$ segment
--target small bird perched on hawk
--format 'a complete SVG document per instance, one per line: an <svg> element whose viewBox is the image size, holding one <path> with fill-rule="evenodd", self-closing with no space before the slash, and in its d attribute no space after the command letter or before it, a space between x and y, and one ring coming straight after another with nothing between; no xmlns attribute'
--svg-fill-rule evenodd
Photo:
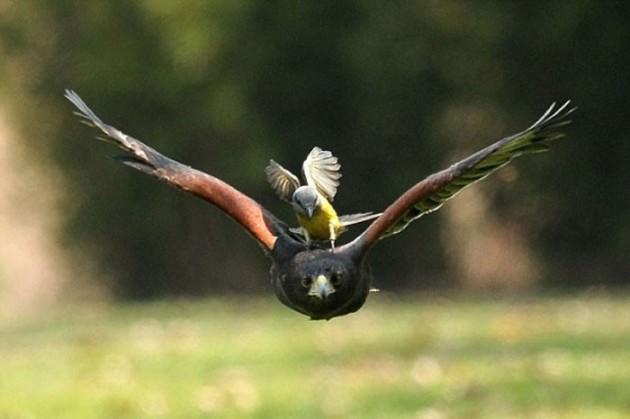
<svg viewBox="0 0 630 419"><path fill-rule="evenodd" d="M318 147L314 147L303 162L302 172L307 185L301 185L298 177L272 159L265 169L268 181L280 199L290 203L295 211L302 233L309 244L313 240L321 241L329 240L334 248L334 243L338 236L346 230L348 226L373 219L381 215L368 212L338 216L332 204L339 185L341 176L339 160L329 151L324 151Z"/></svg>
<svg viewBox="0 0 630 419"><path fill-rule="evenodd" d="M534 124L523 131L500 140L441 171L427 177L406 191L380 214L359 236L349 243L330 249L312 247L303 240L297 239L288 226L255 201L219 179L168 158L138 140L103 122L74 91L66 90L65 97L74 104L84 122L97 128L112 142L128 154L118 158L122 163L205 200L221 209L255 238L272 261L271 282L277 297L283 304L315 320L328 319L357 311L363 306L371 288L371 277L367 264L367 256L374 245L382 239L401 232L413 221L437 209L464 188L484 178L521 155L546 151L551 142L564 136L560 128L570 123L568 116L576 109L569 107L569 100L557 108L554 102ZM290 199L299 215L316 214L318 197L333 198L339 176L331 174L323 177L329 181L308 181L314 175L309 164L310 174L306 174L307 186L316 188L315 196L311 191L295 196L299 183ZM320 225L337 225L329 210L321 210L328 213L322 222L317 221L314 226L306 222L305 230L319 233ZM327 162L322 170L334 173L338 170L327 153L316 150L312 160L320 158ZM335 238L339 231L324 232L316 237ZM320 202L319 208L326 206Z"/></svg>

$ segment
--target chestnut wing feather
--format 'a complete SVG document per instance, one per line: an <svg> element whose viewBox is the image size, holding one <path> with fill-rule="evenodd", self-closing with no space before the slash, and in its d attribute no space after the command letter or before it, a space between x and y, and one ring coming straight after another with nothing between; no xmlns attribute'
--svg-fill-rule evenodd
<svg viewBox="0 0 630 419"><path fill-rule="evenodd" d="M548 151L551 142L564 136L558 129L570 123L567 117L577 108L569 108L570 100L556 108L555 103L532 125L524 131L501 140L456 163L444 170L429 176L407 191L384 211L382 215L371 224L362 235L357 238L356 243L362 247L369 247L380 239L399 233L413 221L424 215L440 208L444 203L466 187L484 178L505 165L520 155Z"/></svg>
<svg viewBox="0 0 630 419"><path fill-rule="evenodd" d="M163 155L138 140L103 122L73 90L66 90L65 97L74 104L78 110L76 114L82 118L82 122L99 129L106 136L98 138L113 143L130 154L116 159L136 169L153 176L168 184L193 194L209 202L218 207L230 216L255 238L266 250L271 251L278 236L285 231L286 226L263 207L255 201L219 179L173 160Z"/></svg>

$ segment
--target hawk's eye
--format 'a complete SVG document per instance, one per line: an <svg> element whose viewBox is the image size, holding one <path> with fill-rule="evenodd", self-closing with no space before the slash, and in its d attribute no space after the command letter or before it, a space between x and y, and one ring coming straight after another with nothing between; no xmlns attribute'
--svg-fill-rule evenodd
<svg viewBox="0 0 630 419"><path fill-rule="evenodd" d="M305 288L309 288L312 284L312 278L310 277L304 277L301 281L301 285Z"/></svg>
<svg viewBox="0 0 630 419"><path fill-rule="evenodd" d="M342 277L343 277L343 272L336 272L331 275L330 280L331 285L333 285L333 287L336 287L340 285Z"/></svg>

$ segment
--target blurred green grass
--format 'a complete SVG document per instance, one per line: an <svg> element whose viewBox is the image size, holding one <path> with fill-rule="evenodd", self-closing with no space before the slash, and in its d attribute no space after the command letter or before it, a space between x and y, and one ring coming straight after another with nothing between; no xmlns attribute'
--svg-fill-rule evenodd
<svg viewBox="0 0 630 419"><path fill-rule="evenodd" d="M218 299L203 301L178 301L109 306L69 306L41 318L0 322L0 418L138 418L147 417L186 418L218 417L303 418L530 418L630 418L630 296L590 295L555 297L468 298L453 296L411 296L401 301L377 293L360 313L326 322L312 322L269 299Z"/></svg>

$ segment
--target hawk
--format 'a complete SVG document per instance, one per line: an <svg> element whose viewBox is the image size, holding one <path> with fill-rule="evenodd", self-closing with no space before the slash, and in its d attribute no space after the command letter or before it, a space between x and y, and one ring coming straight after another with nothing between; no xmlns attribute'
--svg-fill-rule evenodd
<svg viewBox="0 0 630 419"><path fill-rule="evenodd" d="M413 221L440 208L444 203L466 187L481 180L521 155L547 151L552 142L564 136L561 128L570 123L568 117L576 109L567 101L559 107L553 103L538 120L525 130L502 139L441 171L430 175L406 191L380 214L360 235L350 242L334 248L324 248L311 245L293 232L291 228L254 200L218 178L197 170L166 157L138 140L103 122L74 91L67 89L64 96L76 106L78 115L86 123L99 129L104 135L103 139L111 142L128 153L116 159L122 163L205 200L219 208L239 224L259 243L271 261L271 282L276 295L283 304L315 320L329 319L355 312L363 306L371 289L371 277L366 263L369 250L380 240L401 232ZM335 181L327 185L335 189Z"/></svg>

